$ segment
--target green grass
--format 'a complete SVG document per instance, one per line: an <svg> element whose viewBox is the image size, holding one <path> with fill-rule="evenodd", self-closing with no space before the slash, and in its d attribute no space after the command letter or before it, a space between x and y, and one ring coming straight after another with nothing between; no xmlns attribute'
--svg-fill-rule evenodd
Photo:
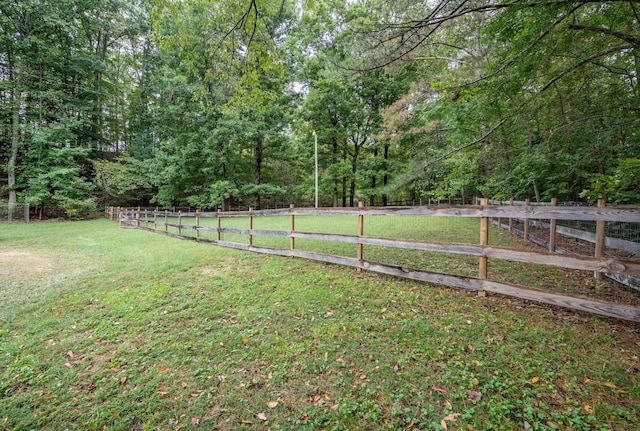
<svg viewBox="0 0 640 431"><path fill-rule="evenodd" d="M467 430L505 429L635 430L640 427L640 327L634 324L603 319L494 296L480 298L471 293L385 277L321 263L242 252L131 229L119 229L116 222L100 221L0 226L0 429L17 430L212 430L348 430L440 430L444 419L448 429Z"/></svg>

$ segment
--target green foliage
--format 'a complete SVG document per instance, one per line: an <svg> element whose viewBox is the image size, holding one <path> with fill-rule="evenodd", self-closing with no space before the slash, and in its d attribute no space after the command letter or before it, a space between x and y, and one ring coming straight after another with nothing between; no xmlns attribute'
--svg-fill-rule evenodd
<svg viewBox="0 0 640 431"><path fill-rule="evenodd" d="M319 143L320 199L325 205L354 205L359 198L378 205L396 200L484 195L500 198L580 200L606 195L615 202L637 202L633 184L626 184L623 173L635 169L616 160L638 159L640 122L638 115L638 8L635 2L472 3L457 11L453 2L285 2L278 0L90 1L27 0L0 4L0 172L4 194L28 196L31 202L76 214L84 213L90 199L98 203L215 206L224 201L244 205L271 205L275 199L300 199L299 206L313 201L314 165L311 143L314 130ZM230 182L237 190L219 193L212 184ZM46 174L59 170L66 187Z"/></svg>
<svg viewBox="0 0 640 431"><path fill-rule="evenodd" d="M148 164L127 154L123 154L114 161L102 160L94 161L95 177L94 182L98 185L109 198L121 205L138 205L147 200L152 190L152 186L150 178L151 174L149 170Z"/></svg>
<svg viewBox="0 0 640 431"><path fill-rule="evenodd" d="M233 182L226 180L219 180L212 184L210 188L210 199L207 205L212 208L222 206L225 201L230 198L238 195L239 191L237 187Z"/></svg>
<svg viewBox="0 0 640 431"><path fill-rule="evenodd" d="M581 196L585 198L590 202L594 202L600 199L604 199L613 204L640 204L640 159L630 159L619 159L618 165L610 175L598 175L594 178L590 188L583 191Z"/></svg>

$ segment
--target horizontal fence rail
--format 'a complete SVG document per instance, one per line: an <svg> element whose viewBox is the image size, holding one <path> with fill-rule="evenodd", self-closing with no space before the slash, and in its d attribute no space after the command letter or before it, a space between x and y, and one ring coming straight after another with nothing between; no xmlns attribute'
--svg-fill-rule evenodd
<svg viewBox="0 0 640 431"><path fill-rule="evenodd" d="M555 220L574 220L594 222L617 222L640 223L640 207L618 207L512 206L489 205L489 201L482 201L483 205L448 207L404 207L304 208L233 212L163 211L114 208L106 208L106 215L112 220L118 220L121 226L144 229L180 238L212 243L222 246L273 255L298 257L347 266L410 279L442 284L455 287L495 293L632 321L640 322L640 307L635 304L630 305L556 293L489 278L489 259L516 262L585 271L592 271L596 274L607 273L625 277L640 277L640 262L621 257L565 255L546 250L525 250L489 245L489 225L491 219ZM381 235L364 235L364 217L388 217L391 224L398 216L471 218L480 219L479 240L474 244L451 243L409 238L392 238ZM388 248L466 256L477 259L477 276L457 275L416 268L412 266L369 261L364 258L364 246L375 248ZM352 233L303 231L296 229L296 216L351 216L357 220L357 231ZM297 246L297 241L316 241L340 244L351 244L356 247L356 257L350 257L304 250ZM268 216L288 219L288 225L275 229L254 228L254 220ZM277 247L258 245L253 242L258 237L288 239L288 248L282 243ZM223 226L223 221L234 221L245 226ZM203 219L215 219L214 224L210 221L202 223Z"/></svg>

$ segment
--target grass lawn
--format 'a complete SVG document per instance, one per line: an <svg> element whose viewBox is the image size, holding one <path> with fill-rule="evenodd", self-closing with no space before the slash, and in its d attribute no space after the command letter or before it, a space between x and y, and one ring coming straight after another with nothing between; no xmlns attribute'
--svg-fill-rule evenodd
<svg viewBox="0 0 640 431"><path fill-rule="evenodd" d="M482 298L467 292L372 274L315 262L248 253L131 229L119 229L116 222L100 221L0 225L0 430L264 430L269 429L330 430L636 430L640 429L640 324L604 319L495 296Z"/></svg>

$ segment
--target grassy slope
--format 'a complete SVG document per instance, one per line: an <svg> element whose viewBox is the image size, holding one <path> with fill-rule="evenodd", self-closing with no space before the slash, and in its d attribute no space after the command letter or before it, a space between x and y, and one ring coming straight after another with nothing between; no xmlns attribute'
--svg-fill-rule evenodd
<svg viewBox="0 0 640 431"><path fill-rule="evenodd" d="M179 240L142 231L118 229L117 224L100 220L89 222L0 226L0 429L207 429L437 429L445 423L449 429L596 429L635 430L640 428L640 327L497 297L480 298L465 292L368 274L308 261L264 256Z"/></svg>

